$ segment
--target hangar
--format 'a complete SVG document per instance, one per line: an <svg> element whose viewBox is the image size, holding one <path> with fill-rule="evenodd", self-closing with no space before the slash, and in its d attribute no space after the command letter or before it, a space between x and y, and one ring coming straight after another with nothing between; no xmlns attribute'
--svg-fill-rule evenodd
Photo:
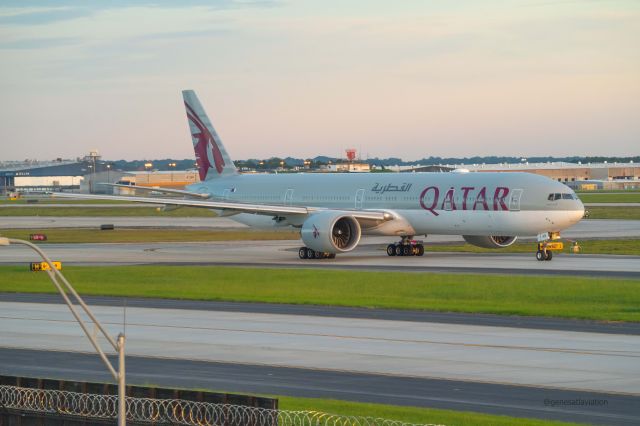
<svg viewBox="0 0 640 426"><path fill-rule="evenodd" d="M40 161L6 162L0 163L0 193L5 193L17 190L21 192L39 192L57 190L78 190L84 175L88 172L90 164L81 160L67 160L60 159L53 161Z"/></svg>

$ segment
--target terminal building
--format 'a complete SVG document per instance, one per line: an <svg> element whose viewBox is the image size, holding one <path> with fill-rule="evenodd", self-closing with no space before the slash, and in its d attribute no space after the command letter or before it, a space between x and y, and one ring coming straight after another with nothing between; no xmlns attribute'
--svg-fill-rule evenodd
<svg viewBox="0 0 640 426"><path fill-rule="evenodd" d="M630 163L579 163L557 162L535 163L521 162L523 163L481 164L464 164L429 166L390 166L389 169L396 171L434 171L439 167L443 171L474 172L527 172L542 175L558 181L578 190L615 189L640 189L640 164Z"/></svg>

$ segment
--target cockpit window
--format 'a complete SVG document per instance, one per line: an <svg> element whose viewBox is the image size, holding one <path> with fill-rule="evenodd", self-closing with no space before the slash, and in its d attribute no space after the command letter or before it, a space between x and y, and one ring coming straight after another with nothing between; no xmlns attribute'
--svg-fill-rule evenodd
<svg viewBox="0 0 640 426"><path fill-rule="evenodd" d="M575 197L571 194L564 193L563 195L562 193L562 199L564 199L573 200L574 198Z"/></svg>
<svg viewBox="0 0 640 426"><path fill-rule="evenodd" d="M553 194L549 194L548 199L549 201L553 201L558 200L562 198L562 194L558 193L551 193Z"/></svg>

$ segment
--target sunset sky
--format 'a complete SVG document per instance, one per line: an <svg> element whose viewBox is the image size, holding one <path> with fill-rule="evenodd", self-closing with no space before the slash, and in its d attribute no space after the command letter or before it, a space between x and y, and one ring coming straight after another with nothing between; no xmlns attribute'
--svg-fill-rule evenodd
<svg viewBox="0 0 640 426"><path fill-rule="evenodd" d="M506 1L251 1L4 1L0 2L0 160L45 159L81 156L96 148L107 159L193 158L180 90L194 88L233 158L338 156L352 146L364 157L398 157L408 160L429 156L520 155L640 155L640 1L564 1L538 0Z"/></svg>

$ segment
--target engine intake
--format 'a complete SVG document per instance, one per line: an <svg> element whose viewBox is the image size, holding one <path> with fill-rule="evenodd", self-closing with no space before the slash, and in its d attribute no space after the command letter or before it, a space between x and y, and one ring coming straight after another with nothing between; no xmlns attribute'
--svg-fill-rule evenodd
<svg viewBox="0 0 640 426"><path fill-rule="evenodd" d="M307 219L304 223L301 230L301 237L306 246L316 251L329 253L346 252L353 250L359 242L361 237L361 228L359 223L354 217L336 212L325 211L314 214Z"/></svg>
<svg viewBox="0 0 640 426"><path fill-rule="evenodd" d="M466 242L475 246L485 248L492 248L494 249L507 247L513 244L517 240L517 236L471 236L465 235L463 237Z"/></svg>

